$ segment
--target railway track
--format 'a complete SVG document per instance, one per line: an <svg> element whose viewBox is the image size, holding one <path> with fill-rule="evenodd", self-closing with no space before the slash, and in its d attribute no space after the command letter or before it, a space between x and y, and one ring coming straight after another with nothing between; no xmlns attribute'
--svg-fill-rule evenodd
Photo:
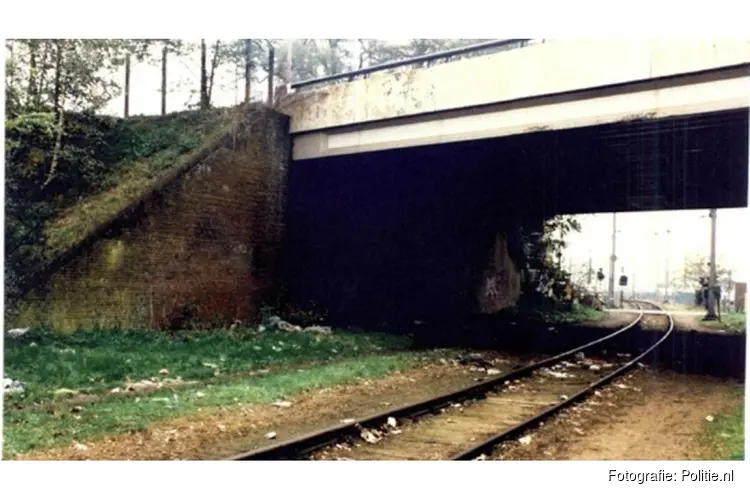
<svg viewBox="0 0 750 500"><path fill-rule="evenodd" d="M597 393L597 389L636 367L642 359L657 348L672 333L673 323L670 314L664 314L668 324L662 337L650 347L634 358L625 355L608 360L587 358L585 354L604 347L607 341L633 328L644 319L644 310L660 309L652 303L630 301L636 304L640 312L637 318L625 327L594 341L516 370L495 376L484 381L454 392L325 429L273 445L233 456L229 460L270 460L299 459L322 460L459 460L482 459L500 443L518 437L531 428L542 425L545 420L569 406Z"/></svg>

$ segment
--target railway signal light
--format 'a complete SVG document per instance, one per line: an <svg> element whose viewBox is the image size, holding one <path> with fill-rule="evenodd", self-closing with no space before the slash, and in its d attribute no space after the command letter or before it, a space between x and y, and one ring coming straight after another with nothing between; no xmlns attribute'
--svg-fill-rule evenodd
<svg viewBox="0 0 750 500"><path fill-rule="evenodd" d="M598 281L603 281L605 277L602 268L599 268L596 276Z"/></svg>
<svg viewBox="0 0 750 500"><path fill-rule="evenodd" d="M619 279L619 285L622 287L626 287L628 284L628 277L625 275L621 275Z"/></svg>

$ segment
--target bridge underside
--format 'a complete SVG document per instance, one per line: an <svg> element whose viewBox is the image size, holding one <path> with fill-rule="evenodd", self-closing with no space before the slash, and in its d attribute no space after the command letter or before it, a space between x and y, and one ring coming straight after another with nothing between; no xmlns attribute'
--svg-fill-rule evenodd
<svg viewBox="0 0 750 500"><path fill-rule="evenodd" d="M625 123L557 131L547 131L508 137L298 161L291 166L287 247L293 255L287 262L287 282L293 302L311 302L350 321L393 314L402 318L458 317L472 310L472 288L495 234L529 221L537 221L558 214L747 207L748 198L748 108L738 110L668 119Z"/></svg>

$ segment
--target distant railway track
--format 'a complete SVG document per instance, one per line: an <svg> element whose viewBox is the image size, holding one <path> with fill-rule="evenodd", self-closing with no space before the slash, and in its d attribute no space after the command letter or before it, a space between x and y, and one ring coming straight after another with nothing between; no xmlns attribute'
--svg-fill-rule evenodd
<svg viewBox="0 0 750 500"><path fill-rule="evenodd" d="M628 301L637 305L639 312L638 318L623 328L586 344L515 370L498 375L460 390L324 429L276 444L235 455L229 460L348 459L362 460L405 459L431 459L472 460L488 454L500 443L517 437L573 404L593 395L595 391L631 370L670 335L674 327L671 315L664 313L668 323L664 336L636 357L615 362L599 362L584 358L587 352L605 347L607 341L633 328L644 319L644 309L660 309L655 304L638 301Z"/></svg>

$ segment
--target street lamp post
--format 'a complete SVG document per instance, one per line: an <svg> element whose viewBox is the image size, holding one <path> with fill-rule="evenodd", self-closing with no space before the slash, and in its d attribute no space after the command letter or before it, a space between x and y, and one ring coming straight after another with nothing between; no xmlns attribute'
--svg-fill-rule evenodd
<svg viewBox="0 0 750 500"><path fill-rule="evenodd" d="M615 264L617 259L616 254L616 213L613 213L613 217L612 240L612 253L610 259L609 275L608 298L611 307L614 307L615 301Z"/></svg>
<svg viewBox="0 0 750 500"><path fill-rule="evenodd" d="M711 209L709 215L711 219L711 233L710 256L709 291L708 289L708 310L704 320L713 320L717 319L716 312L716 299L715 295L716 277L716 223L717 213L716 209Z"/></svg>

